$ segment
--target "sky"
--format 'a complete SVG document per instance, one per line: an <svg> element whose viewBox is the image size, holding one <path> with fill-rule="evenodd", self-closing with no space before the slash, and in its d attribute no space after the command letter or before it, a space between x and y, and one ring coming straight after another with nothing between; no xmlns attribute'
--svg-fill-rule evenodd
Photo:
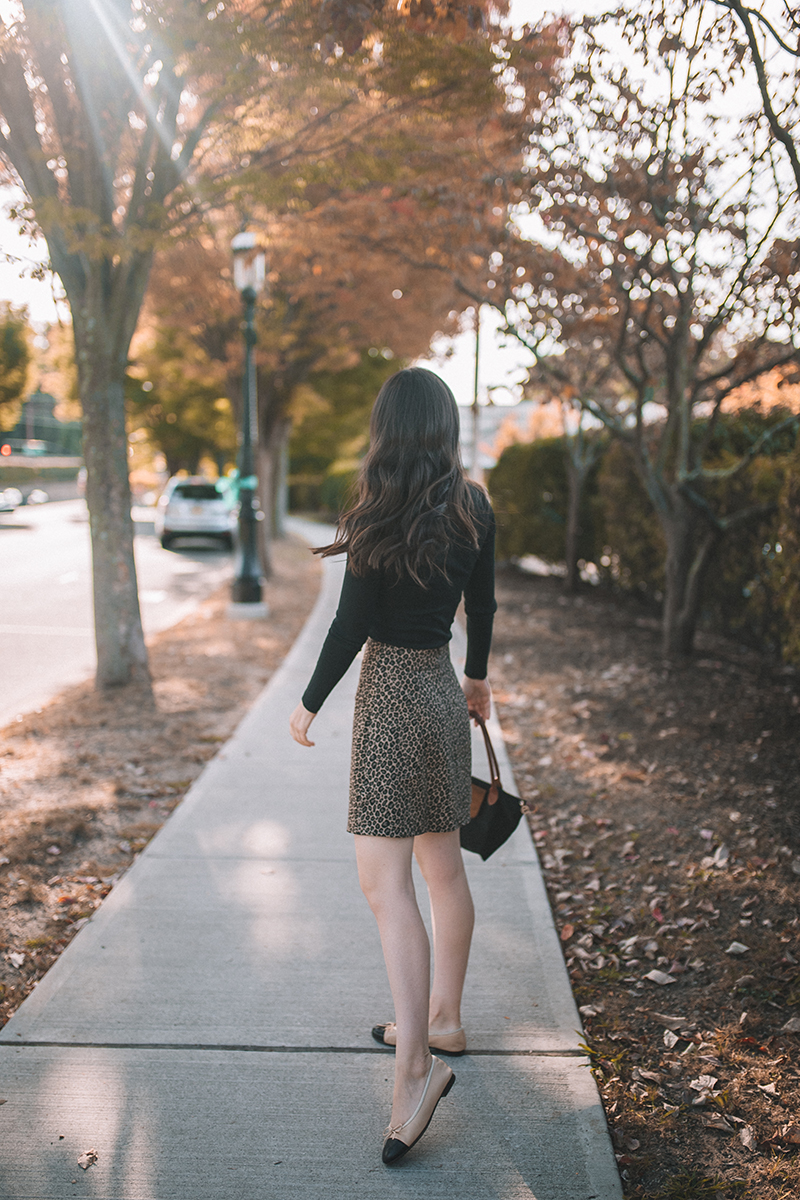
<svg viewBox="0 0 800 1200"><path fill-rule="evenodd" d="M1 188L0 193L0 300L7 300L18 306L26 304L32 321L53 323L57 318L57 307L52 295L54 288L59 288L58 280L53 281L49 278L43 281L31 279L30 271L47 259L46 250L41 240L34 243L26 236L20 236L15 225L7 216L7 208L20 198L11 188ZM16 260L10 262L5 259L5 254ZM68 311L62 305L62 314Z"/></svg>

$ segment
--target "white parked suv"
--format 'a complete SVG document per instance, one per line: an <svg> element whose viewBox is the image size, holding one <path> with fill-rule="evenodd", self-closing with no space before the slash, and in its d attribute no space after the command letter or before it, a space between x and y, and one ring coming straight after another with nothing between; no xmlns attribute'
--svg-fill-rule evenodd
<svg viewBox="0 0 800 1200"><path fill-rule="evenodd" d="M23 503L23 494L15 487L9 487L0 491L0 512L12 512Z"/></svg>
<svg viewBox="0 0 800 1200"><path fill-rule="evenodd" d="M202 477L175 476L169 480L157 504L154 523L156 536L160 538L162 546L167 548L175 537L200 536L218 538L231 549L237 520L236 513L225 493L215 482Z"/></svg>

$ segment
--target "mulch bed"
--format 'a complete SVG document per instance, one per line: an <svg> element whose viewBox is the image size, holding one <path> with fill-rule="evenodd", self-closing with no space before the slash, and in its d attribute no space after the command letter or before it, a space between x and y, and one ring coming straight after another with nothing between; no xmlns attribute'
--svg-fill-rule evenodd
<svg viewBox="0 0 800 1200"><path fill-rule="evenodd" d="M591 589L569 598L557 580L533 578L508 569L501 571L491 678L519 788L534 809L529 819L586 1034L587 1048L605 1108L626 1196L656 1200L722 1197L797 1198L800 1188L800 674L723 639L701 633L694 661L676 668L661 660L657 620L631 602Z"/></svg>
<svg viewBox="0 0 800 1200"><path fill-rule="evenodd" d="M179 802L206 763L229 736L291 647L316 598L320 567L300 541L287 540L275 544L275 577L264 587L270 613L266 621L231 620L225 615L231 592L226 586L181 622L148 641L155 702L132 688L101 695L88 683L68 689L40 712L30 714L0 730L0 1027L9 1018Z"/></svg>

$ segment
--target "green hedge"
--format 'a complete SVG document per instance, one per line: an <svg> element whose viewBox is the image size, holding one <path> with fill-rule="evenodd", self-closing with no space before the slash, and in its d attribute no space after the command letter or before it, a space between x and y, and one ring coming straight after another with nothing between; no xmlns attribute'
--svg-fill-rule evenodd
<svg viewBox="0 0 800 1200"><path fill-rule="evenodd" d="M35 483L46 487L47 481L70 481L76 479L79 471L79 467L49 467L43 466L34 458L31 462L31 466L4 466L0 459L0 487L25 485Z"/></svg>
<svg viewBox="0 0 800 1200"><path fill-rule="evenodd" d="M564 561L568 489L564 440L560 438L548 438L529 443L515 443L507 448L489 475L488 485L497 517L497 554L500 559L519 558L533 553L550 562ZM580 519L581 531L578 548L578 558L592 559L597 541L596 516L596 468L588 480Z"/></svg>
<svg viewBox="0 0 800 1200"><path fill-rule="evenodd" d="M705 483L704 494L714 511L724 516L746 508L764 506L769 510L738 526L723 538L705 583L701 624L734 635L752 644L775 649L790 661L800 661L800 445L793 431L784 431L744 470L729 479ZM662 600L666 546L655 511L638 476L630 450L620 441L612 441L587 486L582 515L582 539L578 556L595 563L608 586L635 593L657 604ZM563 561L566 508L566 451L563 439L553 438L506 448L488 480L498 519L498 558L514 558L533 553L551 562ZM776 409L766 414L754 409L724 416L715 428L708 461L719 468L734 463L758 436L785 418L786 411Z"/></svg>
<svg viewBox="0 0 800 1200"><path fill-rule="evenodd" d="M800 440L794 453L786 458L786 468L779 499L775 538L766 556L769 563L769 584L778 612L781 648L786 661L800 664Z"/></svg>
<svg viewBox="0 0 800 1200"><path fill-rule="evenodd" d="M623 443L614 440L606 451L597 476L595 543L586 557L597 564L603 576L621 590L637 592L660 600L664 583L664 567L666 544L654 509L636 471L632 454Z"/></svg>

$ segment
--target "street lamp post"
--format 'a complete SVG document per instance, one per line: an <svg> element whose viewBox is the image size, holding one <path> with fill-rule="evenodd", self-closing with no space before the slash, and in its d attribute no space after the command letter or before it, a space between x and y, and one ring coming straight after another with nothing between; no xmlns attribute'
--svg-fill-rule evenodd
<svg viewBox="0 0 800 1200"><path fill-rule="evenodd" d="M241 296L244 318L242 326L245 344L245 363L242 397L242 423L240 449L238 461L239 479L239 540L237 568L232 591L232 616L266 616L266 608L262 601L261 573L257 544L257 513L255 499L257 480L254 469L254 447L257 442L257 412L256 379L254 348L257 340L254 321L256 300L265 283L265 256L254 233L246 231L237 234L232 241L234 283Z"/></svg>

